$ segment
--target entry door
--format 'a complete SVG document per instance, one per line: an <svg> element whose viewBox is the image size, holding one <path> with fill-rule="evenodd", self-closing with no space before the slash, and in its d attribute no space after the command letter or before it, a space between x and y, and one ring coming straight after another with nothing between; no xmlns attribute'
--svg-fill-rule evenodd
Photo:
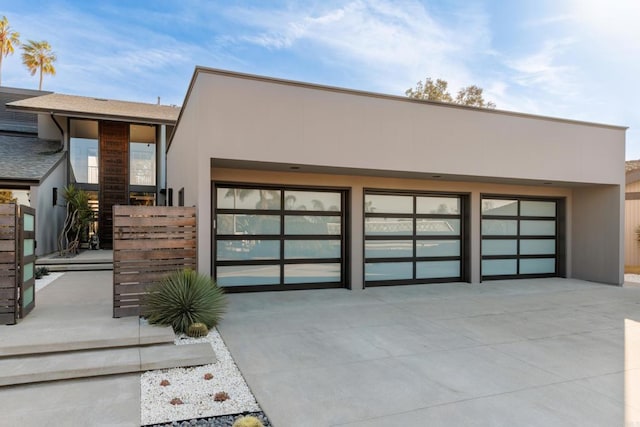
<svg viewBox="0 0 640 427"><path fill-rule="evenodd" d="M19 272L20 294L19 303L20 301L20 317L23 318L35 307L35 276L34 272L35 268L35 209L22 205L21 204L20 209L19 234Z"/></svg>

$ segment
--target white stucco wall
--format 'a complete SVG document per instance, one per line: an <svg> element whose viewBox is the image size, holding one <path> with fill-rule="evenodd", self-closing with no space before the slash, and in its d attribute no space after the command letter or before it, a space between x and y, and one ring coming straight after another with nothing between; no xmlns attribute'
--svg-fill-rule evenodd
<svg viewBox="0 0 640 427"><path fill-rule="evenodd" d="M526 184L538 187L533 193L545 194L555 191L573 195L579 205L567 204L567 221L571 223L567 251L573 253L568 270L582 278L620 284L620 266L623 249L620 187L624 186L624 128L589 124L517 114L432 104L396 98L232 74L213 70L197 70L168 152L168 187L174 188L174 204L179 189L185 187L185 205L197 205L199 228L199 270L210 273L211 205L211 159L300 166L301 170L330 171L348 176L351 183L358 176L381 175L429 178L437 174L446 182L463 181L458 186L465 188L471 186L472 204L479 203L479 192L491 192L492 185L516 184L522 188L510 188L507 194L531 194ZM590 244L605 239L608 252L576 249L577 244ZM479 269L478 250L473 254L472 269ZM598 204L604 201L614 204L612 210ZM472 227L479 227L479 218L472 218ZM357 197L360 187L353 185L353 196ZM573 239L578 234L584 236L588 231L590 238ZM608 222L606 227L593 227L602 221ZM596 264L592 263L593 256L602 256ZM396 189L408 184L400 180ZM593 217L589 208L598 211Z"/></svg>
<svg viewBox="0 0 640 427"><path fill-rule="evenodd" d="M39 186L32 186L31 193L32 207L36 209L36 239L37 243L36 252L37 256L45 255L57 251L57 243L58 231L62 229L65 216L64 200L62 197L62 190L66 182L66 157L58 165L41 183ZM56 207L53 204L53 187L58 188L58 199Z"/></svg>

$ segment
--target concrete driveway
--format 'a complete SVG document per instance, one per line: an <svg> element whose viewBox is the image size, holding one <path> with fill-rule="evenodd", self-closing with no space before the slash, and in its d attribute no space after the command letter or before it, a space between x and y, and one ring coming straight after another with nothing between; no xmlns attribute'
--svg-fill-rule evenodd
<svg viewBox="0 0 640 427"><path fill-rule="evenodd" d="M625 406L624 319L640 320L640 288L623 288L565 279L540 279L487 282L481 285L449 284L371 288L357 293L340 289L231 295L230 311L218 328L257 399L276 427L348 426L353 427L436 426L621 426L627 421L640 423L637 400Z"/></svg>

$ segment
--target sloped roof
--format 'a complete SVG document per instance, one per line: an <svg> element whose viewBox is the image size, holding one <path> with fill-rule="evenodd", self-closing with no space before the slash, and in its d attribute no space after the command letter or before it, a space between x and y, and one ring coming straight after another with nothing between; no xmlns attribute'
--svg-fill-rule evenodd
<svg viewBox="0 0 640 427"><path fill-rule="evenodd" d="M55 152L59 147L60 143L56 141L46 141L30 135L12 135L0 133L0 181L5 180L25 180L38 182L47 175L50 171L60 160L64 156L64 152Z"/></svg>
<svg viewBox="0 0 640 427"><path fill-rule="evenodd" d="M71 117L96 118L105 118L120 121L131 121L154 124L175 124L180 111L179 107L163 105L96 98L53 93L45 95L8 103L7 107L12 110L16 110L65 115Z"/></svg>
<svg viewBox="0 0 640 427"><path fill-rule="evenodd" d="M631 160L625 162L625 171L627 172L631 172L640 169L640 160Z"/></svg>
<svg viewBox="0 0 640 427"><path fill-rule="evenodd" d="M38 129L37 113L7 110L6 104L12 102L34 97L45 95L51 92L40 91L2 86L0 89L0 131L32 133L36 133Z"/></svg>

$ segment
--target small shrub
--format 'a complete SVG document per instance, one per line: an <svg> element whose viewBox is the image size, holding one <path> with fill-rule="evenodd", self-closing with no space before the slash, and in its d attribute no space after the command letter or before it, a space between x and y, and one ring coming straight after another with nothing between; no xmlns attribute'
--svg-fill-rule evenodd
<svg viewBox="0 0 640 427"><path fill-rule="evenodd" d="M34 274L35 274L35 279L41 279L42 277L50 274L48 268L43 266L41 267L37 267Z"/></svg>
<svg viewBox="0 0 640 427"><path fill-rule="evenodd" d="M228 394L227 393L223 391L224 392L219 392L214 395L214 401L219 402L223 402L229 399L230 398Z"/></svg>
<svg viewBox="0 0 640 427"><path fill-rule="evenodd" d="M217 324L226 310L227 298L222 289L218 287L210 277L191 270L180 270L171 274L156 285L151 287L144 300L142 312L150 324L156 324L164 326L171 325L176 333L187 333L189 325L200 322L211 328Z"/></svg>
<svg viewBox="0 0 640 427"><path fill-rule="evenodd" d="M213 374L209 373L205 373L204 375L204 379L206 380L210 380L214 378Z"/></svg>
<svg viewBox="0 0 640 427"><path fill-rule="evenodd" d="M233 423L232 427L264 427L264 425L257 417L251 416L244 416L235 420L234 425Z"/></svg>
<svg viewBox="0 0 640 427"><path fill-rule="evenodd" d="M164 379L160 382L160 386L161 386L165 387L170 385L170 382L168 380Z"/></svg>
<svg viewBox="0 0 640 427"><path fill-rule="evenodd" d="M170 402L170 404L175 405L182 405L183 403L183 401L179 398L173 398Z"/></svg>
<svg viewBox="0 0 640 427"><path fill-rule="evenodd" d="M196 338L203 337L208 335L209 331L207 327L204 323L198 322L192 324L188 327L187 334L190 337Z"/></svg>

